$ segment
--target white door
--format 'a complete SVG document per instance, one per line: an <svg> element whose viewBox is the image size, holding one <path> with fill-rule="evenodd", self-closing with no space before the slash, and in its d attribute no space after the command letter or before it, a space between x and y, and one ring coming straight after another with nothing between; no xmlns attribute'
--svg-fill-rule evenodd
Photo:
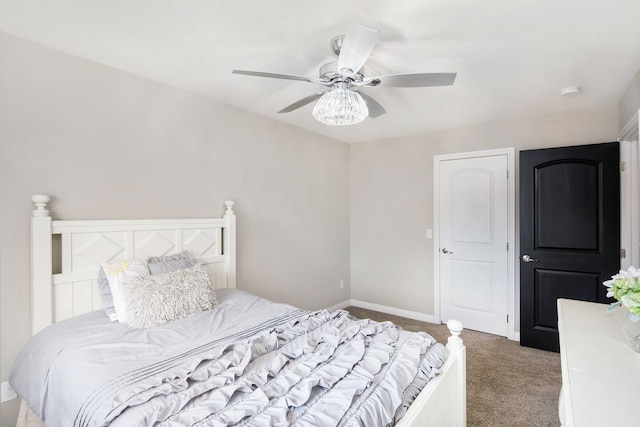
<svg viewBox="0 0 640 427"><path fill-rule="evenodd" d="M502 155L444 160L439 162L439 204L439 249L439 261L441 316L442 320L459 319L467 328L503 336L508 336L508 302L509 240L508 159L506 154Z"/></svg>

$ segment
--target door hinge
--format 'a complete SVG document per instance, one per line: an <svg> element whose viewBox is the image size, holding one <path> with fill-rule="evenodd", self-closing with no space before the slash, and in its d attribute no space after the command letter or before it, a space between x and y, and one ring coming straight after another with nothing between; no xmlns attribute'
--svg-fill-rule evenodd
<svg viewBox="0 0 640 427"><path fill-rule="evenodd" d="M621 259L625 259L626 257L626 249L622 248L620 250L620 257Z"/></svg>
<svg viewBox="0 0 640 427"><path fill-rule="evenodd" d="M507 314L506 318L507 316L507 323L509 323L509 315Z"/></svg>
<svg viewBox="0 0 640 427"><path fill-rule="evenodd" d="M506 250L509 251L509 242L507 242L506 245Z"/></svg>
<svg viewBox="0 0 640 427"><path fill-rule="evenodd" d="M624 172L626 169L626 164L624 160L623 160L621 161L620 162L620 172Z"/></svg>

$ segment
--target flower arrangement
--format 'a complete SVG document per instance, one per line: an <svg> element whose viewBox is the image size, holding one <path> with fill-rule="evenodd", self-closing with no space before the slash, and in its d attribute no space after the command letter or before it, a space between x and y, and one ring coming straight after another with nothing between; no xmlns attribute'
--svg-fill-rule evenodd
<svg viewBox="0 0 640 427"><path fill-rule="evenodd" d="M608 311L612 311L622 305L626 307L632 315L640 317L640 271L632 266L626 271L622 270L617 274L612 276L610 280L603 282L603 286L607 286L607 297L614 297L617 301L612 303Z"/></svg>

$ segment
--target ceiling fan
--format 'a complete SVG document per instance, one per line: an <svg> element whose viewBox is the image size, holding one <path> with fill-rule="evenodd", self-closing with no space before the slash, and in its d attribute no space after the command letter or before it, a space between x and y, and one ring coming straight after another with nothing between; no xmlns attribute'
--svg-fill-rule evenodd
<svg viewBox="0 0 640 427"><path fill-rule="evenodd" d="M257 71L234 69L232 73L253 76L302 81L322 85L323 89L313 94L303 98L282 109L277 113L288 113L320 99L314 108L314 117L324 123L334 125L345 125L358 123L368 116L375 119L387 111L372 97L362 92L359 88L380 86L393 87L428 87L453 85L457 73L421 73L393 74L370 77L365 76L364 65L372 52L378 37L378 31L358 24L351 24L346 35L334 37L331 41L331 46L338 59L319 67L319 77L312 77Z"/></svg>

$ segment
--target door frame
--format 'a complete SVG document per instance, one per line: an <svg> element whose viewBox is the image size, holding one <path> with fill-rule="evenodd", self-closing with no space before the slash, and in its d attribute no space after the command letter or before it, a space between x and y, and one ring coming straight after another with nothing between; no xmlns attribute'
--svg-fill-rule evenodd
<svg viewBox="0 0 640 427"><path fill-rule="evenodd" d="M620 178L621 190L621 248L626 250L626 257L621 259L621 268L626 269L631 265L640 266L640 141L639 137L640 131L640 111L636 111L619 133L620 151L621 160L625 165L621 170Z"/></svg>
<svg viewBox="0 0 640 427"><path fill-rule="evenodd" d="M433 234L434 296L434 316L437 321L442 322L441 313L440 252L440 206L439 202L440 196L440 181L439 177L440 169L440 163L443 161L489 157L501 155L507 155L507 171L508 175L507 186L508 221L507 228L507 240L509 248L507 267L507 312L508 316L507 333L507 339L518 340L515 327L517 319L516 312L517 291L516 282L516 268L517 264L515 259L517 252L515 237L515 191L516 187L515 158L515 147L508 148L457 153L441 155L435 155L433 159L434 179L434 230Z"/></svg>

